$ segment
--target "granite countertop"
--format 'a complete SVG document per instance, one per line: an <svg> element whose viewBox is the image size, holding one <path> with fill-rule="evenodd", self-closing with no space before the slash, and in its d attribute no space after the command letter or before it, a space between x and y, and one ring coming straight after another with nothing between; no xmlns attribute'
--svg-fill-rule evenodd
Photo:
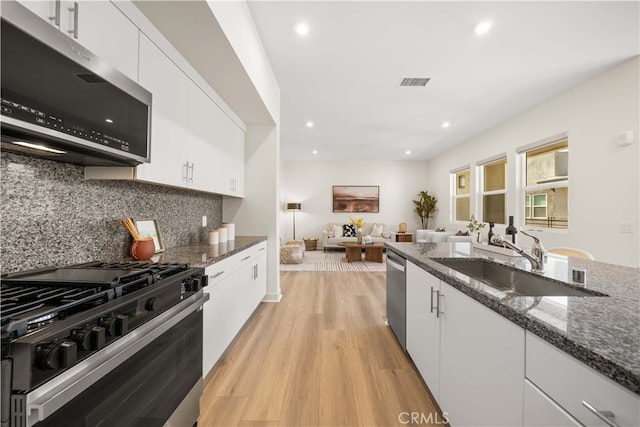
<svg viewBox="0 0 640 427"><path fill-rule="evenodd" d="M488 258L526 270L530 270L530 263L522 257L510 257L474 248L470 243L403 243L387 242L386 246L395 250L415 264L513 322L550 343L636 394L640 393L640 269L621 266L552 254L548 254L544 276L570 284L572 268L586 269L586 289L601 292L609 296L571 297L529 297L509 295L436 262L431 258Z"/></svg>
<svg viewBox="0 0 640 427"><path fill-rule="evenodd" d="M168 249L164 252L156 255L151 259L156 262L160 262L188 264L195 267L206 267L244 250L259 243L267 240L266 236L235 236L235 240L229 241L215 245L209 245L208 242L174 247Z"/></svg>

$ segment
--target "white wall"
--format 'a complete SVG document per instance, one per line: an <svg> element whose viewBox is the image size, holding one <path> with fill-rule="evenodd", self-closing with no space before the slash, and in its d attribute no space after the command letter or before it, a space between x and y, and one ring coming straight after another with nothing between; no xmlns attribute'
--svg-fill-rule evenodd
<svg viewBox="0 0 640 427"><path fill-rule="evenodd" d="M382 162L358 161L311 161L289 160L284 162L284 178L281 196L281 236L283 241L292 239L292 213L286 211L286 202L298 202L302 204L302 211L296 213L296 235L298 239L315 237L320 239L322 230L328 222L337 222L348 223L348 216L363 217L367 223L385 223L391 231L396 231L400 222L407 222L409 232L419 228L419 219L413 211L412 200L417 198L418 191L425 190L430 191L433 186L428 179L427 161ZM358 214L332 213L332 185L373 185L380 186L380 206L379 213Z"/></svg>
<svg viewBox="0 0 640 427"><path fill-rule="evenodd" d="M468 164L472 166L472 187L475 161L506 151L508 159L508 213L516 216L516 226L523 225L522 201L515 186L516 162L515 148L564 132L569 135L569 224L568 231L545 231L537 233L546 247L563 246L582 248L592 253L597 260L617 264L635 266L640 265L639 240L638 236L640 209L640 154L638 144L640 114L639 61L637 57L504 124L429 161L429 187L441 200L437 224L454 230L465 225L450 222L449 176L452 169ZM631 146L621 147L616 144L616 139L623 131L634 131L635 139ZM621 222L632 223L633 233L620 233ZM520 242L527 246L530 239L522 237ZM503 233L504 227L496 225L496 231ZM472 214L475 206L472 196ZM474 212L481 219L481 212Z"/></svg>

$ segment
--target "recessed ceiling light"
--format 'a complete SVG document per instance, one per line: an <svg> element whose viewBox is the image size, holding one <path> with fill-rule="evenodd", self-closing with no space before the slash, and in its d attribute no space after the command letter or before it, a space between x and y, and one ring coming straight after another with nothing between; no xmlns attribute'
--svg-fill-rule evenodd
<svg viewBox="0 0 640 427"><path fill-rule="evenodd" d="M309 27L307 23L303 22L300 22L302 23L298 23L295 27L295 30L298 35L303 36L308 34L310 28Z"/></svg>
<svg viewBox="0 0 640 427"><path fill-rule="evenodd" d="M480 34L479 35L487 33L491 28L493 24L489 21L482 21L476 25L474 30L476 34Z"/></svg>
<svg viewBox="0 0 640 427"><path fill-rule="evenodd" d="M315 125L314 124L312 121L308 121L305 123L306 127L311 128Z"/></svg>
<svg viewBox="0 0 640 427"><path fill-rule="evenodd" d="M312 153L313 154L315 155L319 153L318 152L317 150L313 150Z"/></svg>
<svg viewBox="0 0 640 427"><path fill-rule="evenodd" d="M14 141L13 144L22 146L42 151L47 152L58 154L62 154L66 153L65 151L54 149L43 145L37 144L21 141Z"/></svg>
<svg viewBox="0 0 640 427"><path fill-rule="evenodd" d="M448 128L450 125L450 123L445 121L445 122L442 123L442 128Z"/></svg>
<svg viewBox="0 0 640 427"><path fill-rule="evenodd" d="M406 155L410 155L411 154L411 150L406 150L405 153Z"/></svg>
<svg viewBox="0 0 640 427"><path fill-rule="evenodd" d="M106 121L105 122L109 123L113 123L113 120L109 118L108 118L104 120Z"/></svg>

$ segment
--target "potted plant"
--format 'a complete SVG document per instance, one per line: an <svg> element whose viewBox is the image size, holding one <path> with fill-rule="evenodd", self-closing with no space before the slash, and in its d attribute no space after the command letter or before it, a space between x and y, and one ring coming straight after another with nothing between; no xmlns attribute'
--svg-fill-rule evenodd
<svg viewBox="0 0 640 427"><path fill-rule="evenodd" d="M420 217L423 230L424 229L428 229L428 224L429 218L432 218L437 211L437 203L438 201L436 197L428 193L428 191L420 191L418 200L413 200L414 206L414 212Z"/></svg>

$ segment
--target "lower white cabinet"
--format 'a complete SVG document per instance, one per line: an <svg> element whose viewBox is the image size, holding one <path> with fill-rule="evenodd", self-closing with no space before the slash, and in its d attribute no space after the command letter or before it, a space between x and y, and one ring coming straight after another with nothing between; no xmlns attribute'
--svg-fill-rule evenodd
<svg viewBox="0 0 640 427"><path fill-rule="evenodd" d="M447 412L447 416L452 426L475 426L480 425L503 426L517 426L523 424L523 387L522 382L524 377L525 337L524 329L499 315L488 308L445 283L441 281L441 311L440 394L440 404L443 411Z"/></svg>
<svg viewBox="0 0 640 427"><path fill-rule="evenodd" d="M406 315L406 342L407 350L434 398L439 401L440 381L440 327L439 314L436 312L440 289L440 280L408 261L406 265L407 298Z"/></svg>
<svg viewBox="0 0 640 427"><path fill-rule="evenodd" d="M640 397L585 365L584 364L531 333L527 331L526 338L526 378L565 411L582 424L588 426L604 426L609 425L602 418L619 426L640 426Z"/></svg>
<svg viewBox="0 0 640 427"><path fill-rule="evenodd" d="M525 339L524 330L466 295L411 263L407 261L407 349L437 402L452 426L517 426L523 424L523 391Z"/></svg>
<svg viewBox="0 0 640 427"><path fill-rule="evenodd" d="M529 427L578 427L582 425L542 391L528 380L524 380L524 426Z"/></svg>
<svg viewBox="0 0 640 427"><path fill-rule="evenodd" d="M262 300L266 293L266 242L262 242L206 268L204 273L208 275L208 285L204 290L210 294L210 299L205 303L203 311L203 377L207 375Z"/></svg>

